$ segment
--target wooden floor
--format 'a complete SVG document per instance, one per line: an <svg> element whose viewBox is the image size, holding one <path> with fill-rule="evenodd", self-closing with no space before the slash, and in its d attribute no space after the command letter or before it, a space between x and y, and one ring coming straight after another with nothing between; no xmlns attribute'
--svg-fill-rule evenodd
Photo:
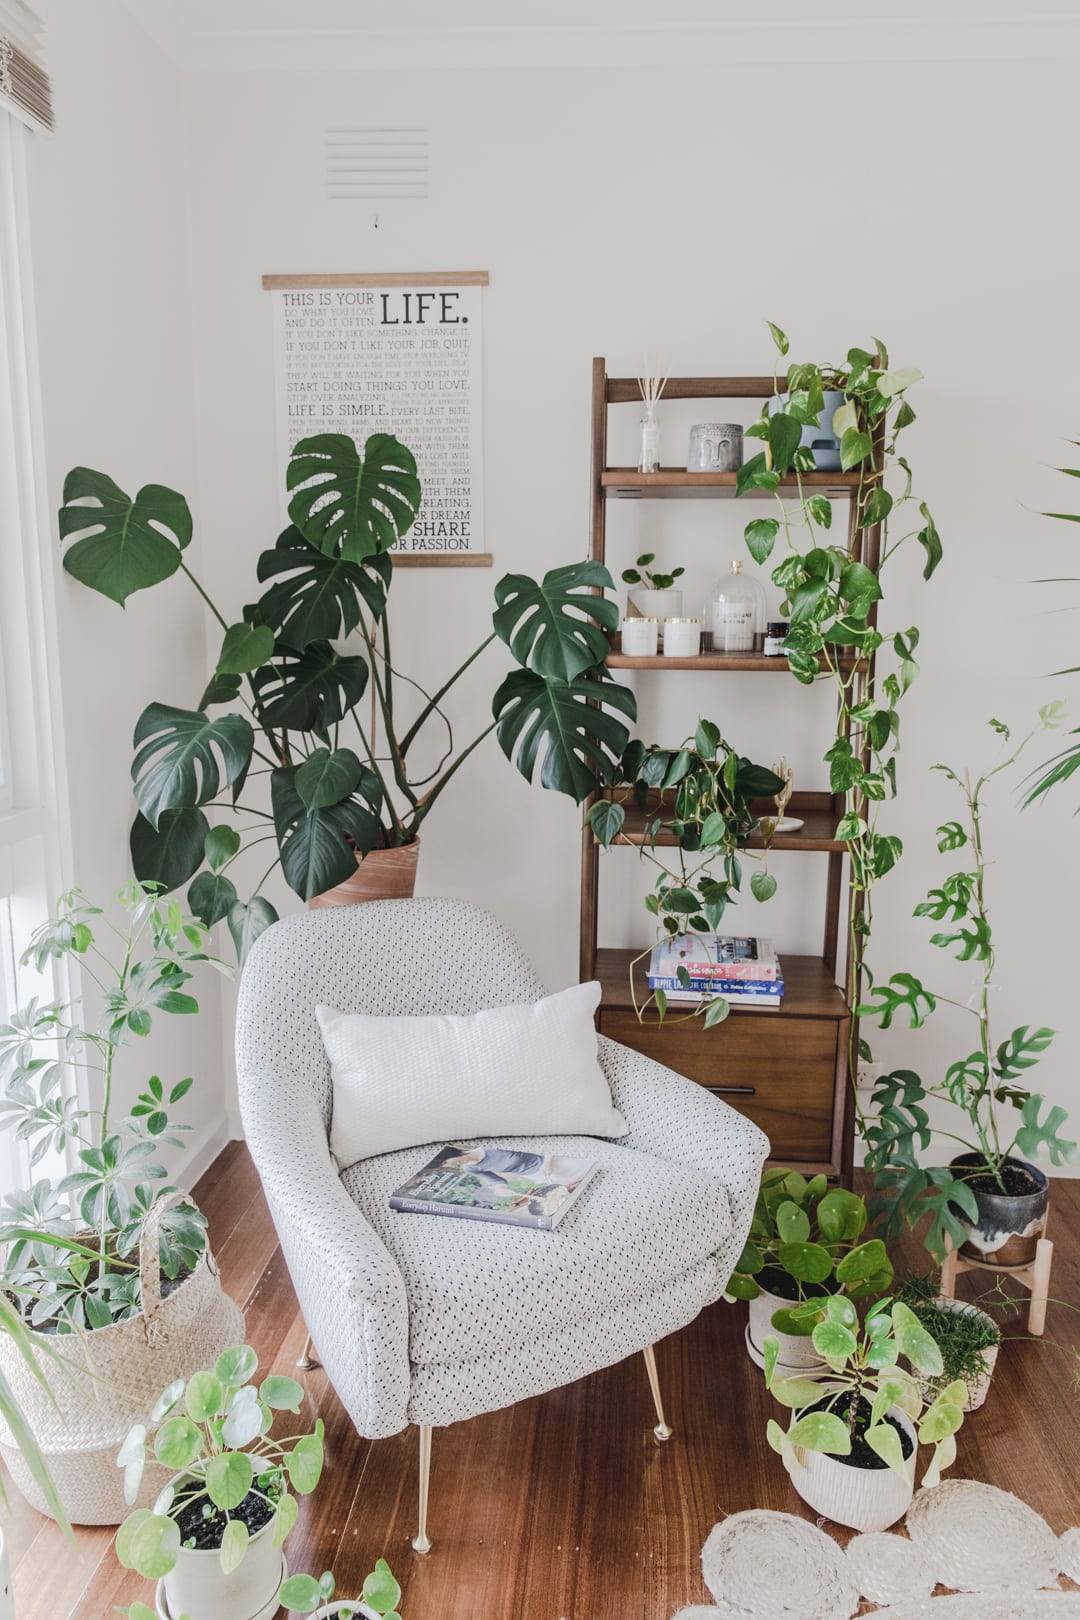
<svg viewBox="0 0 1080 1620"><path fill-rule="evenodd" d="M403 1587L402 1620L668 1620L681 1605L709 1601L700 1575L700 1549L711 1526L725 1514L757 1506L806 1513L763 1435L771 1404L741 1342L746 1307L718 1305L657 1349L660 1374L673 1440L658 1446L644 1367L639 1356L559 1391L435 1434L429 1527L435 1546L426 1559L411 1552L416 1488L415 1432L372 1443L356 1436L320 1370L301 1376L327 1425L328 1467L318 1491L306 1501L286 1550L293 1570L337 1571L340 1595L353 1596L377 1555L386 1555ZM954 1476L980 1478L1014 1491L1044 1514L1057 1532L1080 1523L1080 1395L1070 1387L1080 1352L1080 1317L1052 1305L1043 1344L1018 1339L1004 1346L988 1404L964 1426ZM305 1334L254 1170L243 1145L231 1144L197 1187L227 1290L245 1305L248 1335L265 1370L292 1371ZM19 1620L100 1620L149 1591L114 1561L111 1530L80 1530L73 1548L52 1524L14 1498L6 1518ZM1080 1182L1053 1183L1054 1297L1080 1303ZM1006 1332L1024 1335L1022 1322Z"/></svg>

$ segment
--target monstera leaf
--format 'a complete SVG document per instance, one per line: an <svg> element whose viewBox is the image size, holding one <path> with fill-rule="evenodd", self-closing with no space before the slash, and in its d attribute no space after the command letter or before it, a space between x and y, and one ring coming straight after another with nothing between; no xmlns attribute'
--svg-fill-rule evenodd
<svg viewBox="0 0 1080 1620"><path fill-rule="evenodd" d="M330 806L309 810L296 786L296 767L275 769L271 778L272 807L284 874L293 890L305 902L344 881L356 872L357 852L366 853L378 843L381 833L378 816L353 796Z"/></svg>
<svg viewBox="0 0 1080 1620"><path fill-rule="evenodd" d="M348 434L321 434L301 440L294 448L287 471L287 489L295 491L289 504L289 516L306 540L325 554L355 563L391 548L415 521L422 493L412 452L391 435L375 433L366 440L362 453Z"/></svg>
<svg viewBox="0 0 1080 1620"><path fill-rule="evenodd" d="M365 690L368 674L367 663L360 657L339 655L327 641L316 641L299 650L279 643L273 661L254 673L253 680L259 703L260 718L268 728L325 732L359 702Z"/></svg>
<svg viewBox="0 0 1080 1620"><path fill-rule="evenodd" d="M65 480L58 524L62 540L81 535L65 553L62 565L77 579L123 606L128 596L170 577L180 565L182 552L192 537L192 519L185 498L164 486L146 485L132 499L103 473L80 467L73 469Z"/></svg>
<svg viewBox="0 0 1080 1620"><path fill-rule="evenodd" d="M351 633L359 623L361 599L376 619L384 610L391 573L390 555L378 552L361 565L325 553L307 542L295 526L282 532L275 546L261 555L256 569L259 581L276 580L258 601L258 617L289 645L301 649L316 640L328 640Z"/></svg>
<svg viewBox="0 0 1080 1620"><path fill-rule="evenodd" d="M295 781L297 790L306 807L313 810L325 808L342 800L357 789L365 770L356 754L348 748L333 750L323 747L314 750L297 769ZM369 770L368 777L378 790L378 778ZM370 798L370 793L365 793L365 797Z"/></svg>
<svg viewBox="0 0 1080 1620"><path fill-rule="evenodd" d="M191 878L203 861L208 821L200 808L182 808L162 812L155 827L142 813L137 815L132 825L129 841L134 873L139 882L159 884L164 891L175 889Z"/></svg>
<svg viewBox="0 0 1080 1620"><path fill-rule="evenodd" d="M494 628L522 666L551 681L570 682L581 673L603 663L610 646L605 632L617 629L619 613L615 603L590 593L588 587L614 588L610 573L601 563L585 562L549 570L539 583L525 575L506 575L496 584L495 595L498 606L493 616Z"/></svg>
<svg viewBox="0 0 1080 1620"><path fill-rule="evenodd" d="M539 760L541 785L568 794L578 803L616 775L621 755L630 737L626 725L605 709L615 709L632 721L637 716L634 694L599 673L579 676L572 685L546 680L529 669L511 671L494 695L492 711L497 721L497 736L504 753L527 780L532 780Z"/></svg>
<svg viewBox="0 0 1080 1620"><path fill-rule="evenodd" d="M245 717L233 714L211 719L203 711L188 711L151 703L140 716L134 735L136 752L131 769L136 800L148 823L156 830L165 811L202 805L217 797L222 780L232 788L234 800L242 789L251 758L254 738L252 727Z"/></svg>

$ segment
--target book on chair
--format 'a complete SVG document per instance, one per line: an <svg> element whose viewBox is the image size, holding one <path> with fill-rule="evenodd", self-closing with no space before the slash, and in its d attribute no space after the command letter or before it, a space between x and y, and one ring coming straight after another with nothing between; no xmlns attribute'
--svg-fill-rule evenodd
<svg viewBox="0 0 1080 1620"><path fill-rule="evenodd" d="M547 1230L554 1229L573 1206L599 1169L595 1161L511 1148L471 1148L445 1144L430 1161L390 1195L390 1207L399 1212L431 1214L504 1223Z"/></svg>

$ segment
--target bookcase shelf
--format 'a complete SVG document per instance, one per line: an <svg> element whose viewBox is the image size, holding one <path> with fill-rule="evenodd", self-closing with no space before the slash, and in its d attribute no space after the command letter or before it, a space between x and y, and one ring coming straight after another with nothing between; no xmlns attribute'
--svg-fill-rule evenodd
<svg viewBox="0 0 1080 1620"><path fill-rule="evenodd" d="M734 1006L726 1021L709 1029L675 1005L662 1025L653 1010L638 1019L628 975L637 950L598 947L600 847L587 822L583 826L581 860L580 972L583 980L600 978L602 992L598 1018L600 1031L681 1072L753 1118L770 1136L773 1160L812 1173L822 1172L851 1183L854 1129L848 1075L850 996L837 982L839 944L848 909L858 909L859 897L851 893L844 846L835 836L843 798L825 793L796 793L788 811L805 822L801 832L773 837L774 852L820 853L827 859L821 956L791 955L778 945L786 986L779 1010ZM593 360L590 558L605 563L607 514L611 499L736 499L736 473L694 473L670 467L649 474L607 464L608 412L615 405L641 405L636 379L608 377L604 359ZM819 493L847 502L847 533L837 541L876 572L881 533L874 524L860 530L856 523L860 472L814 472L781 478L780 494ZM617 637L605 662L614 671L790 674L787 660L753 653L731 655L705 652L692 659L626 656ZM664 400L758 400L786 386L782 377L670 377L665 387ZM622 871L617 850L642 847L656 796L644 812L629 801L622 832L603 870ZM842 654L842 666L862 687L872 670L872 662ZM637 966L639 1006L647 999L644 961ZM764 934L769 932L767 909L754 914ZM676 846L673 835L660 834L657 845ZM765 840L755 833L748 847L762 849ZM751 489L742 498L754 499L772 492Z"/></svg>

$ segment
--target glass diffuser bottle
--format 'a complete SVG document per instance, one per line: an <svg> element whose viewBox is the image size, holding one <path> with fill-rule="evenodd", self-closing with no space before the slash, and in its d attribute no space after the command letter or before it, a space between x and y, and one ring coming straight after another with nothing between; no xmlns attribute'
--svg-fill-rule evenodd
<svg viewBox="0 0 1080 1620"><path fill-rule="evenodd" d="M717 653L751 653L760 648L764 631L765 609L765 594L759 582L744 573L741 559L732 559L729 570L716 584L707 603L705 619L712 636L712 650Z"/></svg>

